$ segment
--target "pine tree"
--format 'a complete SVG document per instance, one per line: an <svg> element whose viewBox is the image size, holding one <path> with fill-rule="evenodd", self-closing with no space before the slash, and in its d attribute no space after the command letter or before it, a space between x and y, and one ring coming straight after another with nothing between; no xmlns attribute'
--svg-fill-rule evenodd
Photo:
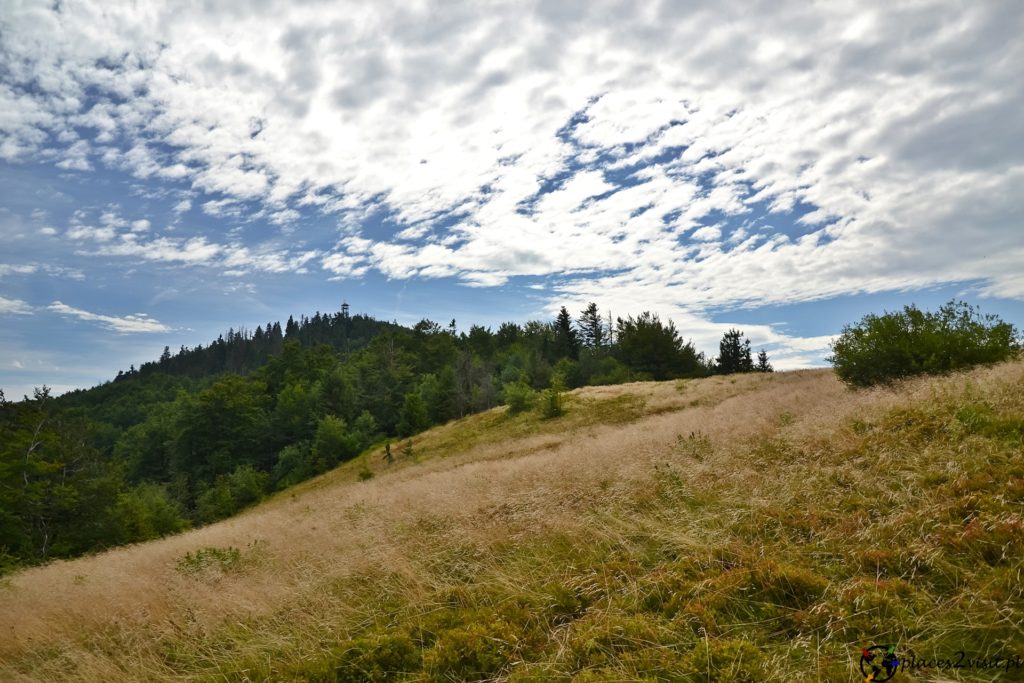
<svg viewBox="0 0 1024 683"><path fill-rule="evenodd" d="M742 331L731 329L724 334L720 344L720 352L716 362L716 371L720 374L728 374L742 372L750 372L754 370L749 339L744 338Z"/></svg>
<svg viewBox="0 0 1024 683"><path fill-rule="evenodd" d="M270 341L269 348L269 355L275 355L280 353L283 347L283 334L279 322L274 322L270 329L269 337Z"/></svg>
<svg viewBox="0 0 1024 683"><path fill-rule="evenodd" d="M573 326L571 317L565 306L562 306L553 326L554 330L555 340L554 349L556 358L566 358L575 359L578 357L579 341L577 337L577 333Z"/></svg>
<svg viewBox="0 0 1024 683"><path fill-rule="evenodd" d="M400 411L399 420L397 428L400 436L410 436L426 429L431 425L427 407L418 391L414 390L407 393Z"/></svg>
<svg viewBox="0 0 1024 683"><path fill-rule="evenodd" d="M660 380L703 373L700 355L689 341L684 343L671 320L664 325L657 314L646 311L635 317L618 318L616 355L621 362L631 370L642 373L651 379Z"/></svg>
<svg viewBox="0 0 1024 683"><path fill-rule="evenodd" d="M758 358L755 370L759 372L763 372L770 373L774 371L772 366L768 358L767 352L763 348L758 354Z"/></svg>
<svg viewBox="0 0 1024 683"><path fill-rule="evenodd" d="M591 302L582 312L578 321L579 329L579 335L583 346L592 350L598 350L604 347L606 343L604 325L598 310L597 303Z"/></svg>
<svg viewBox="0 0 1024 683"><path fill-rule="evenodd" d="M294 320L292 316L289 316L285 329L285 338L290 339L294 339L295 335L299 333L299 326Z"/></svg>

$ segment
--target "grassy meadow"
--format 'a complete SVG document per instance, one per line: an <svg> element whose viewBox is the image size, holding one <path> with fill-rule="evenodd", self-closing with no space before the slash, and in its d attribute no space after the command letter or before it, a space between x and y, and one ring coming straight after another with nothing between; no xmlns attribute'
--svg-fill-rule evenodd
<svg viewBox="0 0 1024 683"><path fill-rule="evenodd" d="M904 657L1024 656L1024 362L1017 361L938 378L921 378L886 388L850 391L828 369L586 388L567 394L565 415L543 420L536 411L509 416L502 407L433 429L414 438L411 458L394 442L395 464L384 463L382 446L316 479L305 482L232 519L172 537L23 571L0 580L0 681L464 681L858 681L861 647L892 643ZM1024 669L899 671L898 681L1024 680Z"/></svg>

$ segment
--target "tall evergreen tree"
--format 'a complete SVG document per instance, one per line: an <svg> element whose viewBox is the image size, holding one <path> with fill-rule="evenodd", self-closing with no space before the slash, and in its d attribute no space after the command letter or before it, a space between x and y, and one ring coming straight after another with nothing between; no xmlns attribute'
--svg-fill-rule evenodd
<svg viewBox="0 0 1024 683"><path fill-rule="evenodd" d="M288 339L294 339L299 331L299 326L294 320L292 316L289 316L285 329L285 337Z"/></svg>
<svg viewBox="0 0 1024 683"><path fill-rule="evenodd" d="M579 341L577 337L577 332L573 326L571 317L565 306L562 306L558 315L554 323L554 344L555 358L566 358L575 359L578 357L579 345Z"/></svg>
<svg viewBox="0 0 1024 683"><path fill-rule="evenodd" d="M767 352L763 349L758 353L757 364L755 368L756 371L769 373L774 371L772 366L768 358Z"/></svg>
<svg viewBox="0 0 1024 683"><path fill-rule="evenodd" d="M716 362L716 371L720 374L727 374L753 371L754 367L749 339L744 338L743 333L735 329L731 329L724 334L720 344L720 352Z"/></svg>
<svg viewBox="0 0 1024 683"><path fill-rule="evenodd" d="M281 352L283 345L283 334L279 322L274 322L272 326L269 327L269 351L270 355L275 355Z"/></svg>
<svg viewBox="0 0 1024 683"><path fill-rule="evenodd" d="M593 350L601 350L606 344L604 325L596 303L592 302L582 311L578 322L580 339L584 347Z"/></svg>
<svg viewBox="0 0 1024 683"><path fill-rule="evenodd" d="M703 374L703 366L700 355L689 342L684 344L671 320L666 324L662 323L658 315L645 311L635 318L628 316L625 320L619 317L617 329L618 345L616 350L619 360L632 370L643 373L656 381L689 375Z"/></svg>

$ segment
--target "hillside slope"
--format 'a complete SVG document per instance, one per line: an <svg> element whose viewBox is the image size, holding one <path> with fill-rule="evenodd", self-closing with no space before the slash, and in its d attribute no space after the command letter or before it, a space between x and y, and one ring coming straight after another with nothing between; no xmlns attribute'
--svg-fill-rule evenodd
<svg viewBox="0 0 1024 683"><path fill-rule="evenodd" d="M181 535L17 573L0 584L0 680L574 680L858 681L859 648L883 642L920 656L1024 656L1024 604L1020 577L1024 556L1024 363L1017 362L943 378L911 381L896 388L851 393L826 370L587 388L571 394L566 415L551 421L494 410L434 429L414 439L414 457L386 466L376 449L366 460L376 476L361 482L358 460L283 493L241 516ZM953 672L963 680L1012 680L1013 673L992 669ZM901 673L903 680L937 680L920 671Z"/></svg>

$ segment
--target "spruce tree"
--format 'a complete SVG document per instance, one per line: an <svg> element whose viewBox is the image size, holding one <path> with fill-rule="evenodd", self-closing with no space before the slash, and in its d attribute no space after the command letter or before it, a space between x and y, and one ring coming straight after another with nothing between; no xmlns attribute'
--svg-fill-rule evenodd
<svg viewBox="0 0 1024 683"><path fill-rule="evenodd" d="M742 331L731 329L724 334L720 344L720 352L716 362L716 371L720 374L728 374L742 372L750 372L754 370L749 339L744 338Z"/></svg>
<svg viewBox="0 0 1024 683"><path fill-rule="evenodd" d="M768 358L767 352L763 349L758 353L758 357L756 371L761 372L770 373L774 371L772 366Z"/></svg>
<svg viewBox="0 0 1024 683"><path fill-rule="evenodd" d="M593 350L597 350L603 348L606 343L603 323L596 303L592 302L582 311L578 320L580 341L584 347Z"/></svg>
<svg viewBox="0 0 1024 683"><path fill-rule="evenodd" d="M553 328L555 339L554 349L556 358L569 358L574 360L578 357L579 343L577 336L577 332L573 326L571 317L565 306L562 306L554 324Z"/></svg>

